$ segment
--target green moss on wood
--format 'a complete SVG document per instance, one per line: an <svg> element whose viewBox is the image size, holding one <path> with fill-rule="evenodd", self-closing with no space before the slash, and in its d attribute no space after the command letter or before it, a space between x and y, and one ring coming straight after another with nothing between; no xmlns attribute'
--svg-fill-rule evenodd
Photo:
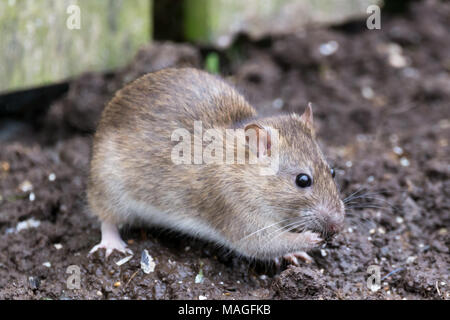
<svg viewBox="0 0 450 320"><path fill-rule="evenodd" d="M58 82L86 71L101 71L113 69L126 64L133 56L139 47L151 39L152 26L151 21L152 0L103 0L99 1L85 0L5 0L0 2L0 28L1 32L0 51L0 92L16 90ZM81 30L75 30L67 29L66 22L69 15L66 11L70 4L75 4L79 6L81 11Z"/></svg>

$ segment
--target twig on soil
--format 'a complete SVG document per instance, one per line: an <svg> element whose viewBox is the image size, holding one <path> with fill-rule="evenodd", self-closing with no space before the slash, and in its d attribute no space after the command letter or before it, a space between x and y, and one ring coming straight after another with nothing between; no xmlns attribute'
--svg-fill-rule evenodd
<svg viewBox="0 0 450 320"><path fill-rule="evenodd" d="M440 298L441 294L441 293L439 289L438 283L437 279L435 284L437 292Z"/></svg>
<svg viewBox="0 0 450 320"><path fill-rule="evenodd" d="M404 270L406 269L403 267L399 267L401 268L398 268L392 271L382 278L381 281L382 281L394 274Z"/></svg>
<svg viewBox="0 0 450 320"><path fill-rule="evenodd" d="M132 275L125 285L124 288L128 286L128 285L131 281L136 275L140 270L139 268L135 273L132 274Z"/></svg>

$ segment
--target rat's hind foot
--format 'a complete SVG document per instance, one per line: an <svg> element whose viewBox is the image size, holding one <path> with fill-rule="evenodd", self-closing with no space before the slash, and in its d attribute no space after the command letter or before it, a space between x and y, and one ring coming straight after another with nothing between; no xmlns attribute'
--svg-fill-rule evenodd
<svg viewBox="0 0 450 320"><path fill-rule="evenodd" d="M121 238L118 230L117 225L106 222L102 222L101 230L102 234L102 238L100 243L93 247L90 251L88 255L89 256L95 252L99 249L106 249L106 258L115 250L125 254L133 254L132 250L128 249L126 244Z"/></svg>
<svg viewBox="0 0 450 320"><path fill-rule="evenodd" d="M300 259L307 263L311 263L314 262L314 259L305 252L303 251L298 251L300 252L296 252L289 254L284 255L283 258L293 265L299 266L299 262L298 259Z"/></svg>

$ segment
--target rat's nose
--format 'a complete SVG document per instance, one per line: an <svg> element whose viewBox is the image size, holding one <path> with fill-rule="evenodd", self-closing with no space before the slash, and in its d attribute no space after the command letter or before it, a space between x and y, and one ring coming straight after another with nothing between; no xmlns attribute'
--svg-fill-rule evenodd
<svg viewBox="0 0 450 320"><path fill-rule="evenodd" d="M341 214L337 213L331 213L333 214L328 214L324 216L323 223L323 230L325 235L330 238L340 231L343 227L343 217Z"/></svg>
<svg viewBox="0 0 450 320"><path fill-rule="evenodd" d="M328 222L330 223L327 223L326 230L328 234L333 235L339 232L342 228L343 227L339 224L335 223L332 222L333 223Z"/></svg>
<svg viewBox="0 0 450 320"><path fill-rule="evenodd" d="M337 233L343 228L344 217L345 213L344 208L341 202L341 206L337 208L321 204L321 205L317 206L315 212L316 212L319 224L318 226L321 230L320 231L325 239L329 239Z"/></svg>

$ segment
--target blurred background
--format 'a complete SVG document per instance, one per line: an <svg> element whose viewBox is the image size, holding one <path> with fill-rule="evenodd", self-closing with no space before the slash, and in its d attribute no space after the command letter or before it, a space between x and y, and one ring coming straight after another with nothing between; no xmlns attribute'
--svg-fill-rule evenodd
<svg viewBox="0 0 450 320"><path fill-rule="evenodd" d="M212 299L297 298L326 299L448 299L450 184L449 180L450 98L450 2L442 0L263 0L76 0L0 0L0 298L50 299L81 298L197 299L201 296ZM117 90L143 74L164 68L184 66L199 68L222 76L247 97L261 115L302 112L309 101L313 103L316 131L325 153L337 172L337 178L343 197L354 194L353 204L347 211L347 226L330 247L312 252L315 264L276 272L272 267L240 259L202 241L164 234L159 230L125 230L125 236L136 253L148 248L156 262L158 271L150 275L139 274L139 254L122 266L86 258L86 253L100 238L98 222L86 213L85 193L92 135L104 106ZM79 265L85 278L81 290L66 290L64 269L71 264ZM366 268L372 264L380 265L383 278L382 289L373 293L365 287Z"/></svg>

